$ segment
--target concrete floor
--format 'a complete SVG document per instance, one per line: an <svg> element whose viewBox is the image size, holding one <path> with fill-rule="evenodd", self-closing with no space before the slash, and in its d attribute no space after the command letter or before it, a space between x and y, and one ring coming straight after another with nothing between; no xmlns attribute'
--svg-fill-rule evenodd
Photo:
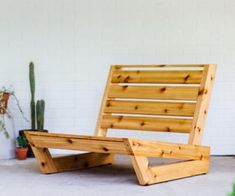
<svg viewBox="0 0 235 196"><path fill-rule="evenodd" d="M47 196L51 195L62 196L64 195L69 196L77 195L76 196L90 195L94 196L107 195L122 195L126 196L131 195L147 195L168 196L172 195L189 196L207 196L212 195L225 196L231 191L232 183L235 179L235 157L211 157L211 165L209 174L193 177L147 186L139 186L137 180L131 165L128 156L117 156L114 165L99 167L96 168L58 174L44 175L39 173L35 159L29 159L25 161L11 160L0 160L0 196L27 196L31 195L36 196ZM161 161L154 159L154 162L161 163Z"/></svg>

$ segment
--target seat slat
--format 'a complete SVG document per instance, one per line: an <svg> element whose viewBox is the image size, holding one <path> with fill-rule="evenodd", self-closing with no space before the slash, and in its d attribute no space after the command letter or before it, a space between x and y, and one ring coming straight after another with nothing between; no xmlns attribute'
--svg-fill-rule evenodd
<svg viewBox="0 0 235 196"><path fill-rule="evenodd" d="M196 100L198 96L199 88L200 87L193 87L165 86L131 86L127 85L123 86L121 85L120 85L115 84L111 85L108 93L108 97L111 98L127 98L152 99L183 100Z"/></svg>
<svg viewBox="0 0 235 196"><path fill-rule="evenodd" d="M154 102L134 101L123 101L113 100L109 100L106 102L106 106L104 110L105 113L113 113L134 114L140 114L159 115L163 115L182 116L193 116L195 108L196 103L181 103L161 102Z"/></svg>
<svg viewBox="0 0 235 196"><path fill-rule="evenodd" d="M118 69L116 69L113 74L112 78L112 82L115 83L153 83L182 84L199 84L202 78L202 71L189 71L191 70L185 71L178 70L170 71L145 71L141 70L131 71L125 71Z"/></svg>
<svg viewBox="0 0 235 196"><path fill-rule="evenodd" d="M88 151L100 153L113 153L126 154L126 148L123 142L123 139L121 138L114 139L106 137L106 138L102 137L98 137L84 136L73 137L72 135L63 134L57 135L59 134L40 134L36 135L29 132L27 133L32 145L38 148L45 148L64 149L75 150Z"/></svg>
<svg viewBox="0 0 235 196"><path fill-rule="evenodd" d="M190 132L192 123L192 119L186 119L168 118L164 118L146 117L142 117L124 116L104 115L102 119L101 126L101 127L106 129L110 128L117 129L123 129L138 130L151 131L172 132L184 133L188 133Z"/></svg>

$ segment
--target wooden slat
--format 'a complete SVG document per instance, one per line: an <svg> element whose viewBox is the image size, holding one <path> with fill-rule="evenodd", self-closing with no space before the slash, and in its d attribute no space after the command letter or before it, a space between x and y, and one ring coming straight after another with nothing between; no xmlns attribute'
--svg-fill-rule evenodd
<svg viewBox="0 0 235 196"><path fill-rule="evenodd" d="M153 157L168 158L172 158L190 160L209 160L210 152L210 147L192 145L186 144L175 143L165 142L149 141L145 140L133 139L128 139L129 145L134 155L138 156Z"/></svg>
<svg viewBox="0 0 235 196"><path fill-rule="evenodd" d="M204 174L208 172L209 168L209 161L207 160L194 160L196 161L191 161L176 163L167 165L152 167L150 167L150 171L152 172L152 180L148 183L150 184L167 181L174 179L176 179L193 176L194 175Z"/></svg>
<svg viewBox="0 0 235 196"><path fill-rule="evenodd" d="M49 152L46 148L55 148L75 150L90 151L104 153L108 154L112 153L116 153L133 155L149 157L174 158L178 158L190 160L208 160L210 148L208 147L191 145L187 144L172 143L166 142L160 142L141 140L135 139L119 138L122 142L113 140L108 141L108 137L103 141L101 136L99 141L97 138L90 140L88 136L87 139L79 139L69 138L64 135L64 137L58 136L56 134L30 135L30 133L25 133L28 139L37 156L42 160L44 169L46 168L45 164L47 161L47 168L50 161L51 165L56 163L50 160L51 158ZM54 159L59 161L59 162L63 162L65 158L56 158ZM68 160L72 160L73 158L69 156ZM38 155L37 151L41 151ZM71 167L76 163L72 163ZM45 157L48 160L44 160ZM57 164L63 164L59 163Z"/></svg>
<svg viewBox="0 0 235 196"><path fill-rule="evenodd" d="M67 134L53 133L49 133L37 131L25 131L27 132L23 132L30 137L33 136L40 136L51 137L64 138L68 139L72 138L76 139L95 140L103 141L107 141L122 142L123 140L123 138L110 137L94 136L81 135L73 134Z"/></svg>
<svg viewBox="0 0 235 196"><path fill-rule="evenodd" d="M101 127L105 128L122 129L142 130L149 131L155 131L170 132L189 133L191 129L192 120L190 119L184 119L168 118L164 118L144 117L138 117L124 116L120 116L104 115L101 123Z"/></svg>
<svg viewBox="0 0 235 196"><path fill-rule="evenodd" d="M113 74L112 81L114 83L156 83L177 84L199 84L201 80L202 76L202 71L191 71L189 70L185 71L179 70L169 71L160 71L151 70L153 71L148 70L148 71L143 70L129 71L125 71L118 69L116 69Z"/></svg>
<svg viewBox="0 0 235 196"><path fill-rule="evenodd" d="M111 98L125 98L154 99L176 100L195 100L198 96L199 87L182 87L162 86L131 86L125 85L127 86L115 85L111 85L108 93L108 97Z"/></svg>
<svg viewBox="0 0 235 196"><path fill-rule="evenodd" d="M104 110L105 113L113 113L134 114L138 114L159 115L163 115L182 116L193 116L195 108L195 103L181 103L161 102L131 101L113 100L109 100L106 102L106 106Z"/></svg>
<svg viewBox="0 0 235 196"><path fill-rule="evenodd" d="M204 65L202 64L158 64L154 65L156 64L142 65L137 65L131 64L133 65L113 65L116 69L125 68L136 68L134 67L141 68L149 68L147 67L153 68L151 67L155 68L154 67L158 68L161 67L159 68L164 67L183 67L181 68L186 67L204 67Z"/></svg>
<svg viewBox="0 0 235 196"><path fill-rule="evenodd" d="M93 138L89 136L80 138L76 137L71 137L68 135L62 134L65 136L59 136L56 134L43 134L39 135L31 134L28 132L27 134L29 135L32 141L31 145L36 147L39 148L47 148L62 149L75 150L88 151L100 153L111 153L126 154L126 148L123 142L123 139L116 140L112 140L112 137L109 141L109 138L102 139L102 137L99 137L99 139Z"/></svg>

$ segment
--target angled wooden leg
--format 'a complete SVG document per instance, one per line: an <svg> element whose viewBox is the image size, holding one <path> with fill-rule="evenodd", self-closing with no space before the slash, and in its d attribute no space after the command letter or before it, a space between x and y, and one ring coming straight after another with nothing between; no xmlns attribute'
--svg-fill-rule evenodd
<svg viewBox="0 0 235 196"><path fill-rule="evenodd" d="M209 161L207 160L203 160L187 161L176 163L171 164L152 167L149 167L148 163L148 159L146 157L132 156L131 157L132 163L136 174L139 181L140 185L148 185L156 183L178 179L193 176L207 173L209 168Z"/></svg>
<svg viewBox="0 0 235 196"><path fill-rule="evenodd" d="M130 156L132 164L138 179L139 183L139 184L143 185L147 185L147 184L151 183L152 180L150 179L152 178L151 175L151 171L149 169L149 163L147 158L146 157L130 155L132 156Z"/></svg>
<svg viewBox="0 0 235 196"><path fill-rule="evenodd" d="M181 178L188 177L196 175L203 174L207 173L209 168L209 161L208 157L201 157L202 160L193 160L180 162L171 164L152 167L149 164L147 156L138 156L138 150L139 148L143 148L142 144L138 143L134 143L129 140L129 139L125 141L127 151L129 152L134 169L140 184L143 185L148 185L161 182L178 179Z"/></svg>
<svg viewBox="0 0 235 196"><path fill-rule="evenodd" d="M41 172L46 174L49 173L53 173L57 172L57 169L54 163L50 153L48 149L46 148L37 148L32 145L31 146L32 149L36 159L37 159L39 166Z"/></svg>

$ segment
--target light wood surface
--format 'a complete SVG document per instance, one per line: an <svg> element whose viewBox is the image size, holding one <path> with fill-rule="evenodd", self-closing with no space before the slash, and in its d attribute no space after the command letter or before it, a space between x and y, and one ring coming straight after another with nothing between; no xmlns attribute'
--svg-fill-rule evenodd
<svg viewBox="0 0 235 196"><path fill-rule="evenodd" d="M168 142L160 142L144 140L134 139L128 139L129 144L131 149L134 154L135 155L149 157L171 158L173 158L187 160L209 160L210 153L210 149L209 147L184 144Z"/></svg>
<svg viewBox="0 0 235 196"><path fill-rule="evenodd" d="M195 103L179 103L173 102L175 103L167 102L157 102L135 101L115 100L107 100L105 109L104 110L105 113L112 113L133 114L140 114L155 115L159 115L180 116L193 116L195 109Z"/></svg>
<svg viewBox="0 0 235 196"><path fill-rule="evenodd" d="M150 170L152 174L152 178L149 184L156 183L183 178L192 176L202 174L208 173L209 167L209 161L205 160L203 161L197 160L195 161L189 161L177 163L166 165L158 166L150 168Z"/></svg>
<svg viewBox="0 0 235 196"><path fill-rule="evenodd" d="M111 85L108 93L108 97L111 98L124 98L145 99L153 99L172 100L196 100L198 96L199 88L200 87L193 87L169 86L138 86L122 85L118 85L115 84Z"/></svg>
<svg viewBox="0 0 235 196"><path fill-rule="evenodd" d="M113 65L113 67L117 68L115 69L128 68L173 68L177 67L184 68L192 68L190 67L195 68L204 67L204 64L156 64L142 65L134 64L130 64L128 65Z"/></svg>
<svg viewBox="0 0 235 196"><path fill-rule="evenodd" d="M202 76L202 71L189 71L191 70L185 71L176 71L178 70L172 71L148 71L144 70L130 71L125 71L116 69L113 74L112 81L114 83L147 83L172 84L200 84L200 83Z"/></svg>
<svg viewBox="0 0 235 196"><path fill-rule="evenodd" d="M104 94L97 122L95 136L89 136L69 134L46 133L40 132L24 132L32 148L42 173L53 173L98 166L113 163L113 159L115 154L129 155L140 185L147 185L192 176L207 173L209 168L210 147L202 146L201 141L206 118L208 111L208 106L215 77L216 65L179 65L181 64L167 65L115 65L111 67ZM107 137L107 131L110 129L115 129L115 131L128 130L173 132L178 133L189 133L189 140L187 144L144 140L138 139ZM72 155L60 157L52 157L48 148L75 150L88 152L84 154ZM153 166L149 164L148 157L169 158L184 161L167 165Z"/></svg>
<svg viewBox="0 0 235 196"><path fill-rule="evenodd" d="M192 123L192 119L186 119L170 118L166 118L146 117L142 117L122 116L118 116L104 115L102 119L101 126L103 128L121 129L132 130L153 131L169 132L188 133L190 132Z"/></svg>
<svg viewBox="0 0 235 196"><path fill-rule="evenodd" d="M192 144L196 144L200 145L202 140L203 130L204 130L205 122L208 112L209 103L215 78L215 76L217 65L205 65L203 76L200 88L199 94L195 111L194 118L193 122L189 139L189 143Z"/></svg>
<svg viewBox="0 0 235 196"><path fill-rule="evenodd" d="M30 144L36 149L34 150L51 148L58 149L64 149L73 150L88 151L100 153L111 154L121 154L132 155L134 154L140 156L152 157L171 158L175 158L199 160L209 160L209 147L200 146L185 144L161 142L134 139L122 138L99 137L93 136L85 136L61 134L45 133L43 134L31 132L26 133L27 138L30 138ZM47 153L47 151L44 152Z"/></svg>
<svg viewBox="0 0 235 196"><path fill-rule="evenodd" d="M113 65L110 69L108 77L106 84L106 85L103 96L103 100L101 104L101 105L98 117L96 124L95 135L98 136L106 136L107 132L107 129L105 129L100 126L101 124L101 120L104 113L105 106L105 102L104 100L107 100L108 96L108 92L111 84L111 80L113 73L115 69L115 68Z"/></svg>

